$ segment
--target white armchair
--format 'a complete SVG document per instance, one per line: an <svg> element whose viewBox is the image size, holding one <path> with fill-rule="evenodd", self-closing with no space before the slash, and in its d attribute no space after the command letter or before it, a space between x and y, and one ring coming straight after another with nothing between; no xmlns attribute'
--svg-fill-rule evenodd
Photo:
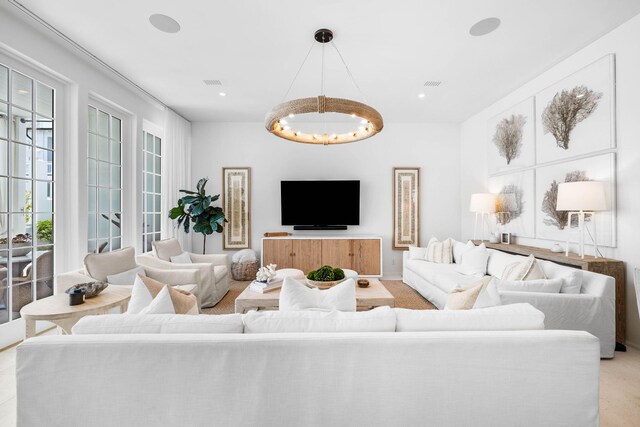
<svg viewBox="0 0 640 427"><path fill-rule="evenodd" d="M197 269L200 273L200 277L198 297L202 308L213 307L225 296L229 289L228 276L229 269L228 265L229 261L227 254L199 254L189 253L190 263L185 263L171 262L171 257L179 256L184 253L177 239L173 238L159 241L153 242L153 251L139 256L136 259L137 263L145 267L150 267L167 270Z"/></svg>

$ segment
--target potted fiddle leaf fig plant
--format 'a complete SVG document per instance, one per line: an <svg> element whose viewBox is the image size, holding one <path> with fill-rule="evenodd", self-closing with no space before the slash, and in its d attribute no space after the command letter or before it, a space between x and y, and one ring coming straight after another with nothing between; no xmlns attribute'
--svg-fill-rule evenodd
<svg viewBox="0 0 640 427"><path fill-rule="evenodd" d="M220 195L211 196L206 194L205 187L209 178L202 178L197 182L196 191L186 190L179 190L184 196L178 199L178 205L170 210L169 214L169 218L177 221L177 226L183 226L185 233L189 233L191 225L194 232L202 234L204 239L203 246L203 254L205 253L207 236L215 232L219 233L223 233L223 225L227 220L222 208L218 206L212 206L212 203L218 200Z"/></svg>

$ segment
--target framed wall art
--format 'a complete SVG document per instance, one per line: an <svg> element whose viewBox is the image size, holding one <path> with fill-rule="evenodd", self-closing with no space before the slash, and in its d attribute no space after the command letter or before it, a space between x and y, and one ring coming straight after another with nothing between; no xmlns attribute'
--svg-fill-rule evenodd
<svg viewBox="0 0 640 427"><path fill-rule="evenodd" d="M616 146L615 137L615 58L612 53L603 57L537 94L535 102L536 110L536 155L538 165L613 148Z"/></svg>
<svg viewBox="0 0 640 427"><path fill-rule="evenodd" d="M407 250L409 246L419 246L419 226L420 218L419 205L420 183L419 177L420 173L420 168L416 167L393 167L393 174L393 249L400 250Z"/></svg>
<svg viewBox="0 0 640 427"><path fill-rule="evenodd" d="M244 249L250 247L250 193L251 179L249 167L223 167L223 181L222 204L228 223L225 224L223 235L223 249Z"/></svg>
<svg viewBox="0 0 640 427"><path fill-rule="evenodd" d="M487 159L489 175L513 169L517 169L534 165L535 161L535 124L534 97L530 98L495 116L488 121L487 148Z"/></svg>
<svg viewBox="0 0 640 427"><path fill-rule="evenodd" d="M489 179L489 192L497 195L497 211L495 215L497 224L500 231L508 232L514 236L531 238L535 237L535 190L534 169L519 172L491 177Z"/></svg>

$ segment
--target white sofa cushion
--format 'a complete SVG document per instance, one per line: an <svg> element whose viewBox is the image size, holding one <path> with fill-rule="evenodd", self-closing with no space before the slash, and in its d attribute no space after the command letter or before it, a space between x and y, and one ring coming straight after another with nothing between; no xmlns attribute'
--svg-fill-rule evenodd
<svg viewBox="0 0 640 427"><path fill-rule="evenodd" d="M575 270L566 275L562 276L563 282L562 287L560 292L570 294L580 294L582 286L583 278L583 271L576 269Z"/></svg>
<svg viewBox="0 0 640 427"><path fill-rule="evenodd" d="M86 255L84 259L84 264L85 274L95 279L102 281L107 281L107 276L131 270L137 267L134 248L128 247L122 249L109 252L96 254L94 253Z"/></svg>
<svg viewBox="0 0 640 427"><path fill-rule="evenodd" d="M426 260L427 248L420 247L414 246L409 246L408 251L409 249L409 259L414 260Z"/></svg>
<svg viewBox="0 0 640 427"><path fill-rule="evenodd" d="M478 277L464 275L458 272L456 264L441 264L429 262L422 260L406 260L405 264L407 268L447 294L457 287L464 286L478 280Z"/></svg>
<svg viewBox="0 0 640 427"><path fill-rule="evenodd" d="M486 275L487 269L487 265L489 254L484 243L483 243L476 247L470 248L461 255L461 261L457 267L457 271L462 274L480 277Z"/></svg>
<svg viewBox="0 0 640 427"><path fill-rule="evenodd" d="M188 252L183 252L179 255L173 256L170 257L170 261L173 263L186 264L191 264L192 262L191 258Z"/></svg>
<svg viewBox="0 0 640 427"><path fill-rule="evenodd" d="M452 239L447 239L441 242L436 238L432 237L429 242L427 248L425 259L430 262L449 264L453 262L452 246L453 246Z"/></svg>
<svg viewBox="0 0 640 427"><path fill-rule="evenodd" d="M454 331L470 331L491 330L495 331L508 330L544 330L544 314L529 304L523 303L470 310L414 310L395 308L396 318L396 332Z"/></svg>
<svg viewBox="0 0 640 427"><path fill-rule="evenodd" d="M487 273L494 277L503 278L502 276L507 266L517 261L524 260L526 259L526 257L510 254L492 249L488 249L489 254L489 258L487 268Z"/></svg>
<svg viewBox="0 0 640 427"><path fill-rule="evenodd" d="M264 311L260 312L252 311L244 315L245 333L280 333L303 332L394 332L396 328L396 315L390 307L382 306L368 311L356 312L341 312L336 310L327 312L319 311Z"/></svg>
<svg viewBox="0 0 640 427"><path fill-rule="evenodd" d="M166 261L171 261L171 256L177 256L183 253L183 251L178 240L175 238L170 238L152 242L153 248L156 255L159 259Z"/></svg>
<svg viewBox="0 0 640 427"><path fill-rule="evenodd" d="M124 271L120 273L109 275L107 277L107 283L114 285L120 285L129 286L133 285L138 275L146 276L145 270L143 266L138 266L130 270Z"/></svg>
<svg viewBox="0 0 640 427"><path fill-rule="evenodd" d="M550 279L544 279L520 281L511 281L494 278L493 281L497 287L498 291L534 292L545 293L560 293L564 281L562 278Z"/></svg>
<svg viewBox="0 0 640 427"><path fill-rule="evenodd" d="M237 333L243 333L244 327L241 314L215 315L185 315L157 314L153 315L115 314L110 315L90 316L83 317L72 329L72 334L162 334Z"/></svg>
<svg viewBox="0 0 640 427"><path fill-rule="evenodd" d="M458 264L460 263L464 254L475 247L474 243L471 241L467 241L467 244L454 240L452 249L453 257L454 262Z"/></svg>
<svg viewBox="0 0 640 427"><path fill-rule="evenodd" d="M326 290L312 289L294 279L285 276L279 298L279 311L294 311L312 309L321 310L356 311L355 282L353 279L347 279L331 288Z"/></svg>

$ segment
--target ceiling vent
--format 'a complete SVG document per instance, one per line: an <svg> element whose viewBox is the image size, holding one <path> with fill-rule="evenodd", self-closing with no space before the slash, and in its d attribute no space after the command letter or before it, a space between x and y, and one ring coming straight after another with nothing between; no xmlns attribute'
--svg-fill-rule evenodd
<svg viewBox="0 0 640 427"><path fill-rule="evenodd" d="M210 86L221 86L222 84L220 80L212 80L208 79L210 80L203 80L204 84Z"/></svg>
<svg viewBox="0 0 640 427"><path fill-rule="evenodd" d="M442 81L426 81L424 84L425 87L437 87L441 85Z"/></svg>

